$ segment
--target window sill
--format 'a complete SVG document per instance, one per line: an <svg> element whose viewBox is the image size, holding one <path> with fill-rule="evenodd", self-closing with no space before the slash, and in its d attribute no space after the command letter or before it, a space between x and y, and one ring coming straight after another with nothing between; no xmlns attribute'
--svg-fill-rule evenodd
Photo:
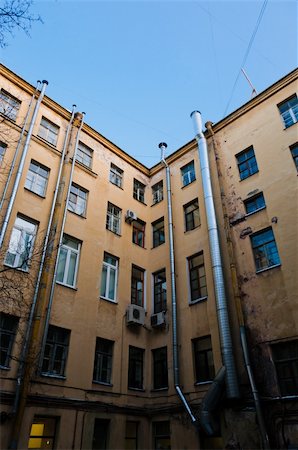
<svg viewBox="0 0 298 450"><path fill-rule="evenodd" d="M200 303L207 300L208 298L208 296L204 296L204 297L199 298L193 301L189 302L189 306L191 306L195 304Z"/></svg>
<svg viewBox="0 0 298 450"><path fill-rule="evenodd" d="M109 387L113 387L113 384L111 383L103 382L95 380L92 380L92 383L103 386Z"/></svg>
<svg viewBox="0 0 298 450"><path fill-rule="evenodd" d="M40 376L45 377L57 379L64 381L62 380L66 380L66 377L62 375L54 374L43 372L40 375Z"/></svg>
<svg viewBox="0 0 298 450"><path fill-rule="evenodd" d="M165 244L165 242L163 242L151 248L151 250L158 248L161 246Z"/></svg>
<svg viewBox="0 0 298 450"><path fill-rule="evenodd" d="M164 199L161 200L152 204L151 207L155 206L156 205L161 203Z"/></svg>
<svg viewBox="0 0 298 450"><path fill-rule="evenodd" d="M200 386L209 385L214 381L210 380L206 380L208 381L195 382L194 385L195 386Z"/></svg>
<svg viewBox="0 0 298 450"><path fill-rule="evenodd" d="M259 170L257 170L257 171L251 174L250 174L244 178L240 178L239 181L240 182L244 181L245 180L258 173L259 173Z"/></svg>
<svg viewBox="0 0 298 450"><path fill-rule="evenodd" d="M118 301L117 300L113 300L103 296L100 296L100 299L103 300L104 300L110 303L117 304L118 304Z"/></svg>
<svg viewBox="0 0 298 450"><path fill-rule="evenodd" d="M73 214L78 217L83 218L81 219L86 219L86 216L84 215L79 214L74 211L73 211L68 208L67 211Z"/></svg>
<svg viewBox="0 0 298 450"><path fill-rule="evenodd" d="M256 274L259 274L275 268L277 268L281 266L281 263L278 264L274 265L273 265L269 267L262 269L256 271Z"/></svg>
<svg viewBox="0 0 298 450"><path fill-rule="evenodd" d="M145 250L147 249L147 248L140 245L134 242L132 242L134 245Z"/></svg>
<svg viewBox="0 0 298 450"><path fill-rule="evenodd" d="M42 195L24 186L25 191L29 192L34 195L42 199L44 199L47 197L44 195Z"/></svg>
<svg viewBox="0 0 298 450"><path fill-rule="evenodd" d="M187 184L182 186L181 189L183 189L194 183L196 181L196 177L195 179L191 181L191 182Z"/></svg>
<svg viewBox="0 0 298 450"><path fill-rule="evenodd" d="M297 124L298 122L298 121L296 122L295 122L288 126L283 128L284 131L292 127L292 126Z"/></svg>
<svg viewBox="0 0 298 450"><path fill-rule="evenodd" d="M165 387L158 388L154 388L150 391L153 393L157 392L156 393L164 391L168 391L169 387L167 386Z"/></svg>
<svg viewBox="0 0 298 450"><path fill-rule="evenodd" d="M67 285L61 282L57 281L56 280L56 284L57 284L64 287L71 289L75 291L78 291L78 288L76 287L72 287L74 286Z"/></svg>
<svg viewBox="0 0 298 450"><path fill-rule="evenodd" d="M0 365L0 370L4 370L9 371L11 368L8 366L4 366Z"/></svg>
<svg viewBox="0 0 298 450"><path fill-rule="evenodd" d="M266 206L259 208L251 212L246 214L245 217L248 217L256 213L265 209L266 209Z"/></svg>
<svg viewBox="0 0 298 450"><path fill-rule="evenodd" d="M201 225L200 223L199 225L191 229L187 230L184 231L184 234L190 233L192 231L200 227Z"/></svg>
<svg viewBox="0 0 298 450"><path fill-rule="evenodd" d="M80 168L94 177L98 177L98 174L92 170L92 168L88 166L77 160L76 161L76 166L77 164ZM71 160L72 162L72 157Z"/></svg>
<svg viewBox="0 0 298 450"><path fill-rule="evenodd" d="M54 144L38 135L36 135L37 138L48 145L52 148L56 150L57 150L57 144Z"/></svg>
<svg viewBox="0 0 298 450"><path fill-rule="evenodd" d="M142 201L137 199L138 198L133 197L134 199L145 206L147 206L147 204L146 203Z"/></svg>
<svg viewBox="0 0 298 450"><path fill-rule="evenodd" d="M106 230L111 232L112 233L116 236L121 237L121 234L117 233L112 230L110 230L110 229L106 227Z"/></svg>
<svg viewBox="0 0 298 450"><path fill-rule="evenodd" d="M143 388L129 387L128 385L128 389L131 390L141 392L145 392L145 389Z"/></svg>
<svg viewBox="0 0 298 450"><path fill-rule="evenodd" d="M118 185L118 184L115 183L110 180L109 180L111 184L117 187L123 191L124 191L123 187Z"/></svg>
<svg viewBox="0 0 298 450"><path fill-rule="evenodd" d="M6 270L8 270L12 269L13 270L17 270L22 272L25 273L29 274L29 268L25 269L22 268L17 266L12 266L6 263L4 263L3 266L8 268L10 268Z"/></svg>

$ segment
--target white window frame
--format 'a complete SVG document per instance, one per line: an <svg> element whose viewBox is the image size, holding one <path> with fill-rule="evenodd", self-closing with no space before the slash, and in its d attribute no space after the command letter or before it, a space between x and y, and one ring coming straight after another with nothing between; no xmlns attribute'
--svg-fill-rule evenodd
<svg viewBox="0 0 298 450"><path fill-rule="evenodd" d="M37 224L24 218L20 216L17 216L12 230L8 249L6 253L4 264L8 266L27 272L29 269L29 263L32 256L34 243L36 235L37 229ZM28 255L26 259L22 262L22 255L26 252L25 245L26 236L30 236L28 242ZM8 255L15 255L14 261L12 264L8 262Z"/></svg>
<svg viewBox="0 0 298 450"><path fill-rule="evenodd" d="M50 170L46 167L39 163L33 160L31 160L30 164L26 178L25 184L25 188L43 197L44 197L46 192L49 174ZM39 192L39 186L42 186L43 187L42 192ZM32 178L31 180L28 178L29 174ZM33 170L33 166L35 166L36 170ZM43 172L47 172L45 177Z"/></svg>
<svg viewBox="0 0 298 450"><path fill-rule="evenodd" d="M86 145L79 141L77 150L76 159L79 162L85 166L89 168L91 168L92 164L93 154L93 150Z"/></svg>
<svg viewBox="0 0 298 450"><path fill-rule="evenodd" d="M107 271L106 278L105 288L105 292L103 293L101 292L102 284L100 287L100 297L115 303L117 303L117 293L118 277L119 263L119 259L115 256L105 252L103 262L102 273L103 275L103 268L105 267ZM110 298L109 296L111 272L112 270L115 272L114 283L114 298ZM114 265L110 263L105 260L106 257L110 257L115 259L116 264Z"/></svg>
<svg viewBox="0 0 298 450"><path fill-rule="evenodd" d="M116 164L111 163L110 170L110 176L109 178L111 183L121 188L122 188L123 180L123 173L124 171L115 165Z"/></svg>
<svg viewBox="0 0 298 450"><path fill-rule="evenodd" d="M294 95L280 103L278 106L281 117L282 117L285 128L287 128L296 123L297 123L298 119L298 100L296 95ZM294 99L296 99L296 104L293 106L289 106L289 102ZM285 106L283 105L287 105L288 109L283 112L281 112L281 107Z"/></svg>
<svg viewBox="0 0 298 450"><path fill-rule="evenodd" d="M84 217L86 216L87 202L88 191L87 191L74 183L72 183L68 202L68 210L76 214ZM83 207L83 211L81 211L82 205Z"/></svg>
<svg viewBox="0 0 298 450"><path fill-rule="evenodd" d="M19 110L20 108L21 102L16 98L9 93L2 89L1 88L0 95L0 113L1 113L12 120L15 121Z"/></svg>
<svg viewBox="0 0 298 450"><path fill-rule="evenodd" d="M81 243L77 240L69 236L65 235L64 234L63 239L64 240L65 239L70 240L76 244L77 244L77 249L74 248L70 246L63 242L61 246L61 248L59 252L58 258L60 258L61 250L62 249L66 250L67 253L66 256L65 264L63 272L63 277L62 281L58 280L57 281L58 273L57 274L56 279L56 283L59 284L73 288L77 287L76 286L78 270L80 255ZM74 271L73 284L68 284L67 281L70 265L70 259L72 254L76 255L75 269ZM58 268L59 266L59 261L58 263Z"/></svg>
<svg viewBox="0 0 298 450"><path fill-rule="evenodd" d="M190 184L194 181L196 180L196 176L195 171L194 161L190 161L189 163L184 166L179 170L181 170L182 182L183 186L186 186ZM185 170L188 168L188 169L186 172ZM193 178L192 180L192 176L193 174Z"/></svg>
<svg viewBox="0 0 298 450"><path fill-rule="evenodd" d="M163 181L161 181L152 186L152 188L153 204L155 204L161 202L163 199Z"/></svg>
<svg viewBox="0 0 298 450"><path fill-rule="evenodd" d="M143 203L145 203L145 190L146 186L142 183L136 179L134 179L133 192L133 198L134 198L140 202Z"/></svg>
<svg viewBox="0 0 298 450"><path fill-rule="evenodd" d="M58 138L59 128L59 126L55 124L46 118L42 117L39 128L38 132L38 136L40 137L49 143L55 146L56 146Z"/></svg>
<svg viewBox="0 0 298 450"><path fill-rule="evenodd" d="M115 205L109 202L108 201L107 213L106 228L114 233L118 235L120 235L121 231L121 209L119 208Z"/></svg>

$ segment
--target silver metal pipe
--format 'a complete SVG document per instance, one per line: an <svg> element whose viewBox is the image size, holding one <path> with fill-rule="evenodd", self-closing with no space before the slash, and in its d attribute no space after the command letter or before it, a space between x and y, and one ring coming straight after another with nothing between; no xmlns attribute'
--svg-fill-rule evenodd
<svg viewBox="0 0 298 450"><path fill-rule="evenodd" d="M77 134L75 144L69 181L67 194L66 197L60 234L57 254L55 263L54 274L52 279L50 295L47 310L41 346L39 365L38 370L40 371L42 363L44 350L46 342L49 325L54 294L55 289L58 266L59 258L63 239L63 235L66 221L67 214L67 210L71 187L73 176L76 159L77 150L79 141L80 134L84 121L84 117L85 113L83 111L80 125Z"/></svg>
<svg viewBox="0 0 298 450"><path fill-rule="evenodd" d="M239 389L234 358L229 319L227 300L225 290L223 272L218 230L212 189L211 180L211 175L209 165L207 143L202 130L202 121L200 112L194 110L191 114L193 121L198 148L204 197L206 213L212 266L217 310L218 321L223 362L226 369L226 377L227 397L231 399L234 398L239 398Z"/></svg>
<svg viewBox="0 0 298 450"><path fill-rule="evenodd" d="M263 446L264 449L270 449L269 439L267 434L264 420L258 391L255 383L248 350L246 335L245 328L244 326L240 326L240 335L245 364L248 375L251 388L256 410L256 413L259 425Z"/></svg>
<svg viewBox="0 0 298 450"><path fill-rule="evenodd" d="M195 423L196 419L192 413L186 399L183 394L179 385L179 359L178 348L177 325L177 311L176 292L175 269L174 243L173 234L172 200L171 183L170 176L171 178L170 169L165 159L164 154L167 144L165 143L160 143L159 147L161 150L161 160L165 166L166 172L167 199L168 215L168 225L169 239L170 259L171 283L172 318L172 332L173 354L173 364L174 382L175 388L183 404L193 423Z"/></svg>
<svg viewBox="0 0 298 450"><path fill-rule="evenodd" d="M74 115L75 105L73 105L73 109L71 115L67 128L62 151L59 168L50 214L44 242L40 264L32 302L31 306L23 345L20 356L20 362L18 370L16 390L13 407L13 414L15 414L18 408L21 383L24 371L24 365L27 355L29 342L32 330L33 321L38 295L47 250L56 203L59 190L62 170L68 141L73 119Z"/></svg>
<svg viewBox="0 0 298 450"><path fill-rule="evenodd" d="M13 188L2 226L0 237L0 247L2 246L5 235L8 225L12 210L13 206L17 193L24 166L32 135L34 126L38 111L39 111L40 105L43 99L46 87L48 83L46 80L42 80L42 88L38 99L36 103L35 107L31 121L26 138L21 158L15 180Z"/></svg>
<svg viewBox="0 0 298 450"><path fill-rule="evenodd" d="M10 182L16 163L23 137L24 136L28 120L32 110L33 102L37 93L39 90L39 86L41 82L38 79L37 84L35 90L31 98L22 129L20 135L14 155L9 171L7 179L5 183L5 186L1 197L0 206L0 211L1 211L4 203L7 192Z"/></svg>

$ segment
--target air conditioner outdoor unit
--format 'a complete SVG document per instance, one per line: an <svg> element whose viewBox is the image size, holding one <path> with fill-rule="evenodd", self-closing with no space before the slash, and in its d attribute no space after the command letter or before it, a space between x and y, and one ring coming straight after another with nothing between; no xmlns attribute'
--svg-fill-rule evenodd
<svg viewBox="0 0 298 450"><path fill-rule="evenodd" d="M126 321L127 325L144 325L145 319L145 311L143 307L136 305L132 304L128 306L126 313Z"/></svg>
<svg viewBox="0 0 298 450"><path fill-rule="evenodd" d="M137 215L131 210L127 210L125 218L125 221L131 223L133 221L137 220Z"/></svg>
<svg viewBox="0 0 298 450"><path fill-rule="evenodd" d="M166 322L165 312L163 311L155 314L151 315L151 327L156 328L163 326L167 323Z"/></svg>

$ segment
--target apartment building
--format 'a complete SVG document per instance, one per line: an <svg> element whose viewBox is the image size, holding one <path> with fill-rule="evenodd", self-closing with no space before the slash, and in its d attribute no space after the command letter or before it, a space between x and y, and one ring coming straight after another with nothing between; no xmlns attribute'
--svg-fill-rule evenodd
<svg viewBox="0 0 298 450"><path fill-rule="evenodd" d="M98 449L294 448L297 444L298 392L297 283L295 273L297 258L297 123L298 118L297 71L291 73L217 124L207 123L205 133L198 132L197 139L191 141L151 168L147 168L84 122L84 114L66 109L45 95L46 82L34 87L2 65L0 71L1 250L0 295L1 319L1 444L3 448ZM203 160L204 144L209 156L209 168Z"/></svg>

